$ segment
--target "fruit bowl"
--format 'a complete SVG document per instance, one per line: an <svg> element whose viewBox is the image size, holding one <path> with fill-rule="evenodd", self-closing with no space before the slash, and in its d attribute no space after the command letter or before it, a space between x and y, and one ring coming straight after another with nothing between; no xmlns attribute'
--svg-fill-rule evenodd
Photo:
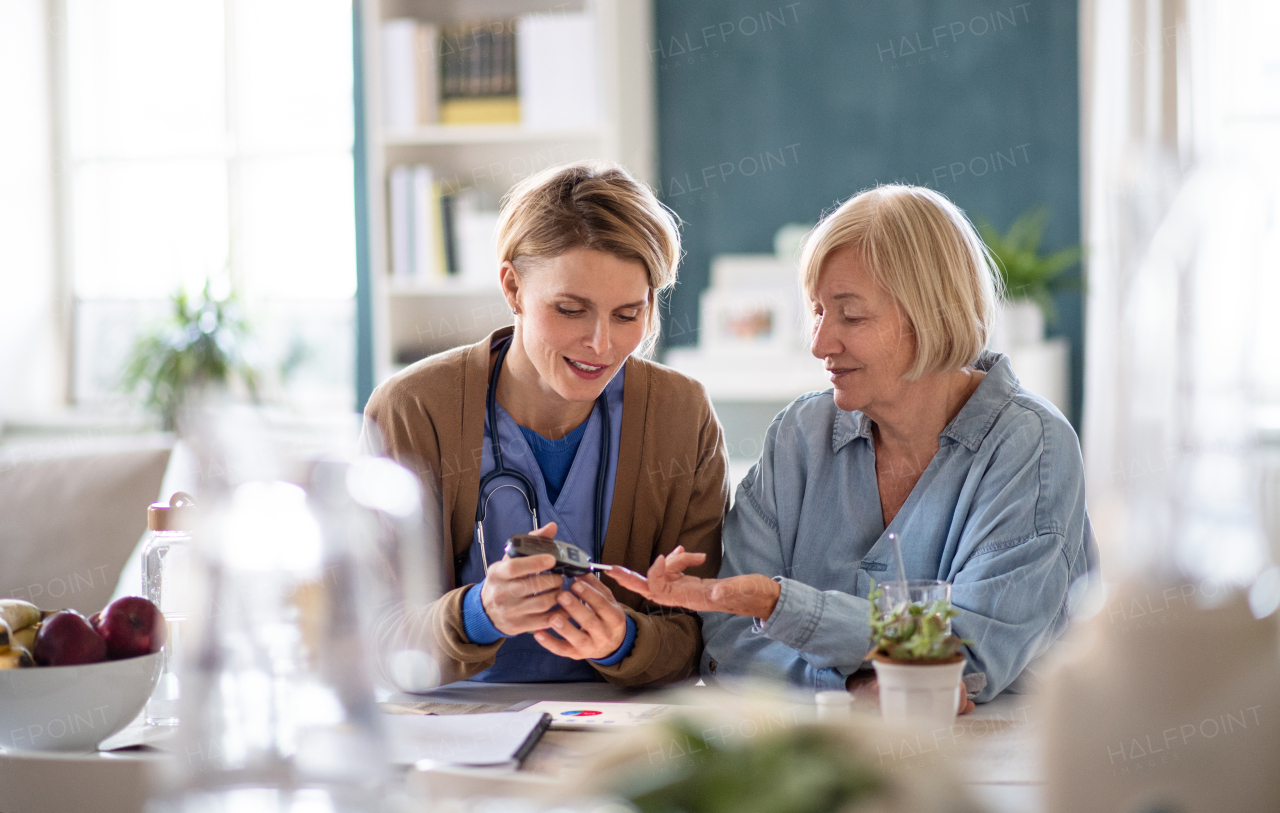
<svg viewBox="0 0 1280 813"><path fill-rule="evenodd" d="M53 666L0 670L0 749L11 751L94 751L99 743L126 727L145 706L162 672L163 652L157 652L132 658L73 666Z"/></svg>

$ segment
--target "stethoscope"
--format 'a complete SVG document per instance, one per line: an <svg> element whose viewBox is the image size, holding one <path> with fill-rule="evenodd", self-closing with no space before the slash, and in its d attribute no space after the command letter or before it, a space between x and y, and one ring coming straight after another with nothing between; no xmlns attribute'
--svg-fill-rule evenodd
<svg viewBox="0 0 1280 813"><path fill-rule="evenodd" d="M486 400L488 430L495 467L480 480L479 494L483 496L487 486L496 479L503 476L515 479L519 484L507 483L497 486L478 504L476 514L476 532L485 573L488 569L483 526L489 499L502 488L511 488L521 494L531 514L534 529L540 528L536 487L529 478L519 471L505 467L498 431L496 391L500 371L511 343L509 336L502 341L489 381ZM606 396L603 390L595 402L602 412L600 454L596 477L593 552L593 561L600 561L603 553L605 488L611 445L611 421Z"/></svg>

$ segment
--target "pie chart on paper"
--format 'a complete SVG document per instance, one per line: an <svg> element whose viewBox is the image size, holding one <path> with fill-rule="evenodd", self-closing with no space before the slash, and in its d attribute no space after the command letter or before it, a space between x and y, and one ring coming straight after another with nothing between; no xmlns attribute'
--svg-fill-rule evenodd
<svg viewBox="0 0 1280 813"><path fill-rule="evenodd" d="M552 716L551 727L559 729L608 728L640 725L657 719L667 713L670 707L662 704L641 704L621 702L604 702L584 704L580 701L540 701L521 710L528 712L545 712Z"/></svg>

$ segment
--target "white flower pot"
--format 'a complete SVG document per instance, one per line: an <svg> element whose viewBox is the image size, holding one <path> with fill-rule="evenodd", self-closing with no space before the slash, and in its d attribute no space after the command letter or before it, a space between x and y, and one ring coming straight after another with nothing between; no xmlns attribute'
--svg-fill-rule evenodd
<svg viewBox="0 0 1280 813"><path fill-rule="evenodd" d="M1015 348L1036 344L1044 340L1045 322L1041 309L1034 301L1023 299L1001 302L998 309L993 333L988 344L989 348L995 352L1006 353Z"/></svg>
<svg viewBox="0 0 1280 813"><path fill-rule="evenodd" d="M876 658L873 662L877 677L882 718L886 721L933 729L950 726L954 722L960 701L961 682L965 661L962 657L953 663L933 664L912 664L892 662Z"/></svg>

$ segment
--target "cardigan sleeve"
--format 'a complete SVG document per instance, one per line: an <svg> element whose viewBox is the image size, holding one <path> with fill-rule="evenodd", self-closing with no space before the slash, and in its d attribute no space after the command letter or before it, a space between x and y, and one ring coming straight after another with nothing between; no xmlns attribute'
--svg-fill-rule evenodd
<svg viewBox="0 0 1280 813"><path fill-rule="evenodd" d="M470 586L454 586L453 545L448 536L449 522L440 523L444 533L435 549L439 579L436 589L440 597L427 606L417 620L406 619L406 626L400 633L410 645L431 655L439 670L441 685L471 677L492 665L502 640L486 645L473 644L466 634L463 612L463 600ZM419 475L425 494L442 488L435 473L441 465L437 431L429 411L407 391L383 386L375 391L366 408L360 443L361 452L386 456Z"/></svg>

